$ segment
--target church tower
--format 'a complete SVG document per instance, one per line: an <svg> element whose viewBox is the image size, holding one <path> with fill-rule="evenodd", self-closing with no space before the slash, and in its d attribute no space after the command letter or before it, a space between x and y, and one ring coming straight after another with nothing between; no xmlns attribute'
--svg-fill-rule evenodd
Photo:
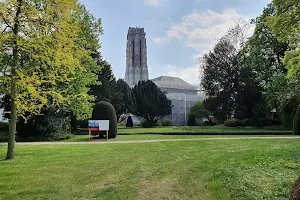
<svg viewBox="0 0 300 200"><path fill-rule="evenodd" d="M148 80L149 78L148 74L147 57L146 35L145 31L144 33L144 28L133 28L129 27L127 37L126 58L126 65L125 80L127 84L131 87L134 87L139 81Z"/></svg>

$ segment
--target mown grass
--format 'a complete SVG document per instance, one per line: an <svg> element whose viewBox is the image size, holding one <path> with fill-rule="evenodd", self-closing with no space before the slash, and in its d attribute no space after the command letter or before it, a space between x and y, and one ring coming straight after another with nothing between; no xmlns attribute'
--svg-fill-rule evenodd
<svg viewBox="0 0 300 200"><path fill-rule="evenodd" d="M245 140L187 141L165 142L141 144L104 144L60 145L16 145L16 159L12 161L0 161L0 199L144 199L192 199L219 200L228 199L249 200L260 199L279 200L288 199L290 189L294 181L300 173L300 140L278 139L279 140ZM7 146L0 146L0 159L5 157Z"/></svg>
<svg viewBox="0 0 300 200"><path fill-rule="evenodd" d="M169 133L208 133L206 134L213 133L229 133L227 134L234 133L268 133L278 132L285 133L292 133L291 131L283 130L273 130L261 128L236 127L213 126L206 126L208 127L203 126L205 127L162 127L148 128L134 127L130 128L124 127L119 127L118 130L118 134L122 135L123 134L133 134L158 133L162 134Z"/></svg>
<svg viewBox="0 0 300 200"><path fill-rule="evenodd" d="M230 135L226 136L222 135L171 135L151 134L131 134L127 135L118 135L116 138L107 140L111 142L116 141L121 141L140 140L155 140L174 139L183 139L202 138L213 138L217 137L221 138L238 137L247 137L249 136L254 137L257 135ZM65 140L61 140L60 142L85 142L89 141L89 139L88 135L75 135L73 138ZM95 142L99 142L106 141L105 137L93 136L91 141ZM264 135L264 137L271 137L274 135Z"/></svg>

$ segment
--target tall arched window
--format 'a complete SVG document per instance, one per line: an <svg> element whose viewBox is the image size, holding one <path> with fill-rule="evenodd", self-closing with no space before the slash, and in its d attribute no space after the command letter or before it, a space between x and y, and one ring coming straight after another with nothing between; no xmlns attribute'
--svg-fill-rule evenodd
<svg viewBox="0 0 300 200"><path fill-rule="evenodd" d="M140 39L139 44L139 46L140 50L139 48L140 56L140 65L142 65L142 49L141 44L142 46L141 41Z"/></svg>
<svg viewBox="0 0 300 200"><path fill-rule="evenodd" d="M134 52L135 54L134 50L135 46L134 48L134 39L132 42L132 64L134 64Z"/></svg>

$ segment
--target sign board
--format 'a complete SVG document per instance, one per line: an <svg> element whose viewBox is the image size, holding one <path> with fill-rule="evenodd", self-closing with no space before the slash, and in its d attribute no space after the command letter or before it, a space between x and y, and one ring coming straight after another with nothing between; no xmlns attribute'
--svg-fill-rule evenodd
<svg viewBox="0 0 300 200"><path fill-rule="evenodd" d="M88 130L91 131L100 131L109 130L109 120L89 120L88 123Z"/></svg>

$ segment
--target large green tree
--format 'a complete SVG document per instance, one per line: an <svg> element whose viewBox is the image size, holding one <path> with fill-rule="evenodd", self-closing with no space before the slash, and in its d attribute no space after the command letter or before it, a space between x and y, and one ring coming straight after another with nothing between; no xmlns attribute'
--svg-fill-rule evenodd
<svg viewBox="0 0 300 200"><path fill-rule="evenodd" d="M131 113L135 111L136 101L136 100L131 88L129 86L124 80L120 79L116 82L116 86L112 92L114 93L111 101L116 111L117 119L118 119L118 123L123 121L127 118L126 114Z"/></svg>
<svg viewBox="0 0 300 200"><path fill-rule="evenodd" d="M135 97L136 101L136 108L133 113L134 114L142 117L151 124L154 125L159 119L172 113L172 109L171 100L168 100L164 92L161 91L152 81L148 80L149 81L142 81L137 84L133 89L133 93Z"/></svg>
<svg viewBox="0 0 300 200"><path fill-rule="evenodd" d="M299 38L300 32L300 0L273 0L272 2L274 6L275 10L275 15L269 17L269 25L279 41L288 42L290 50L285 52L285 56L283 62L287 66L288 70L288 77L300 76L300 36Z"/></svg>
<svg viewBox="0 0 300 200"><path fill-rule="evenodd" d="M287 71L284 66L282 62L285 52L289 45L285 42L280 42L275 36L270 28L266 24L268 17L275 15L275 8L273 4L269 4L263 11L263 13L252 22L255 24L255 29L253 34L250 38L246 43L244 50L245 57L243 61L245 66L249 67L254 74L256 79L259 83L262 88L266 89L272 86L272 82L274 77L281 76L282 74L286 74Z"/></svg>
<svg viewBox="0 0 300 200"><path fill-rule="evenodd" d="M233 115L234 111L234 105L235 103L237 86L239 82L239 68L237 56L237 50L229 41L225 39L221 39L214 47L209 53L204 55L203 60L201 67L203 71L203 75L201 80L201 84L207 96L214 96L217 100L216 109L219 110L218 114L213 111L215 110L208 110L212 112L219 122L221 122L229 118ZM212 100L212 98L209 99Z"/></svg>
<svg viewBox="0 0 300 200"><path fill-rule="evenodd" d="M96 85L91 85L90 88L89 94L95 96L95 103L97 103L101 101L106 101L111 102L114 97L115 93L114 93L116 85L116 79L112 71L111 65L110 64L107 60L102 57L100 53L98 53L93 55L93 58L96 59L97 63L98 66L102 68L101 69L95 73L97 77L97 80L98 84Z"/></svg>
<svg viewBox="0 0 300 200"><path fill-rule="evenodd" d="M59 1L53 0L46 1L42 0L6 0L0 3L0 40L1 84L2 94L10 95L11 103L9 137L8 146L7 159L14 159L14 149L17 117L21 115L25 120L33 115L39 114L43 108L52 105L59 107L63 105L71 108L78 115L87 115L91 114L90 103L93 98L87 94L87 85L94 84L96 79L92 71L97 68L96 63L90 57L91 52L85 46L85 38L81 37L80 22L77 18L81 15L80 4L75 0L63 0Z"/></svg>

